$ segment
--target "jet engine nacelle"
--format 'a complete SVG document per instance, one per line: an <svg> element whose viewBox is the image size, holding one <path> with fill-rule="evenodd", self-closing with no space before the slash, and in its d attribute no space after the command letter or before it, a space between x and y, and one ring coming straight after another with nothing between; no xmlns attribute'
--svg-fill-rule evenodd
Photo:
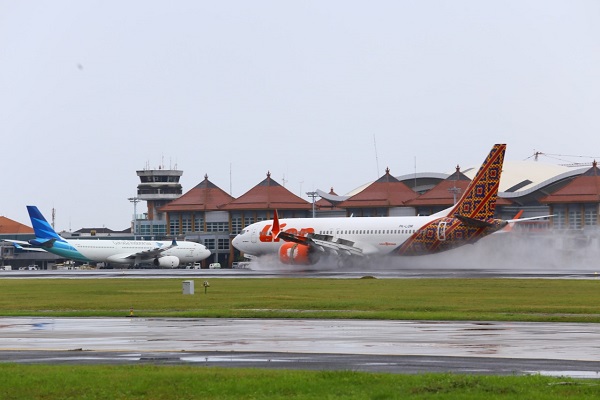
<svg viewBox="0 0 600 400"><path fill-rule="evenodd" d="M311 246L290 242L286 242L279 249L279 258L282 263L296 265L312 265L318 262L320 254L309 247Z"/></svg>
<svg viewBox="0 0 600 400"><path fill-rule="evenodd" d="M153 264L156 266L166 268L175 268L179 266L179 262L180 262L179 258L175 256L165 256L158 258L154 259Z"/></svg>

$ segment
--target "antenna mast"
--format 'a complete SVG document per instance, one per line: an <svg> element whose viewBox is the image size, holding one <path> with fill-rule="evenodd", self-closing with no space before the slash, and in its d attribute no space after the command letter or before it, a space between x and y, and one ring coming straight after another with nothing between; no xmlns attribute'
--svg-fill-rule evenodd
<svg viewBox="0 0 600 400"><path fill-rule="evenodd" d="M374 133L373 135L374 146L375 152L376 165L377 173L377 178L381 177L380 176L379 171L378 159L378 155L376 143L376 138Z"/></svg>

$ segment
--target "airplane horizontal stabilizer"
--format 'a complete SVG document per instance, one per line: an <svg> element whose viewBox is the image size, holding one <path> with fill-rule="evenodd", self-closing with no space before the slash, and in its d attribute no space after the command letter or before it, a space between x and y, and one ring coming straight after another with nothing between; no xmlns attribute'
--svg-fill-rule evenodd
<svg viewBox="0 0 600 400"><path fill-rule="evenodd" d="M532 217L522 218L507 220L508 223L516 223L526 221L535 220L553 217L556 215L554 214L550 215L538 216Z"/></svg>
<svg viewBox="0 0 600 400"><path fill-rule="evenodd" d="M484 228L493 226L493 224L489 223L489 222L464 216L463 215L455 214L454 217L458 219L464 224L471 227L480 228Z"/></svg>
<svg viewBox="0 0 600 400"><path fill-rule="evenodd" d="M52 248L57 239L55 238L45 239L37 238L29 241L30 245L41 247L47 249Z"/></svg>
<svg viewBox="0 0 600 400"><path fill-rule="evenodd" d="M4 241L13 245L17 251L21 252L22 251L31 251L44 252L46 251L42 249L37 247L31 247L31 245L29 242L17 240L7 239L3 239L5 240L0 240L0 241Z"/></svg>

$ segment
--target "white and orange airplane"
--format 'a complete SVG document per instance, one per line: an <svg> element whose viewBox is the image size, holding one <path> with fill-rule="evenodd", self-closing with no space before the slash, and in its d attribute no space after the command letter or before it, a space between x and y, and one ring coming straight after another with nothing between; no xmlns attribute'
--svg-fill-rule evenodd
<svg viewBox="0 0 600 400"><path fill-rule="evenodd" d="M462 197L454 206L430 216L313 218L301 218L279 219L275 209L274 219L258 222L247 226L233 240L232 245L247 256L254 257L270 254L278 254L280 261L285 264L314 265L323 256L328 255L338 257L338 264L345 265L362 257L381 255L406 256L415 256L443 252L467 244L471 244L488 235L501 230L511 223L540 217L509 220L495 219L494 214L506 145L495 144Z"/></svg>

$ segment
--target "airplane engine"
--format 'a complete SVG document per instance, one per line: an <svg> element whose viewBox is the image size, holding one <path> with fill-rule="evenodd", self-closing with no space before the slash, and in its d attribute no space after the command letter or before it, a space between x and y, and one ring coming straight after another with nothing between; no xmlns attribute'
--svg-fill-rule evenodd
<svg viewBox="0 0 600 400"><path fill-rule="evenodd" d="M165 256L158 258L154 259L153 264L156 266L165 268L175 268L179 266L179 258L175 256Z"/></svg>
<svg viewBox="0 0 600 400"><path fill-rule="evenodd" d="M281 262L285 264L300 265L312 265L318 262L320 254L311 249L309 246L301 244L291 242L287 242L282 245L279 249L279 258Z"/></svg>

